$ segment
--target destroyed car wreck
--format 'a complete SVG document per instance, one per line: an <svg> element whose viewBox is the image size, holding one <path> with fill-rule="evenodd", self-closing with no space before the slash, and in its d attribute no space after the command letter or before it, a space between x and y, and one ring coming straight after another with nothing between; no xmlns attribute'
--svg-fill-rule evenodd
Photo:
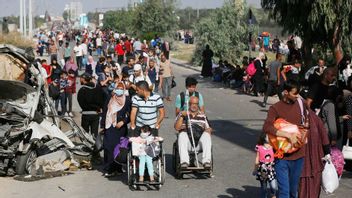
<svg viewBox="0 0 352 198"><path fill-rule="evenodd" d="M56 111L53 102L50 98L47 90L47 86L41 74L42 69L40 63L34 59L34 56L24 50L15 47L10 45L0 45L0 175L6 176L30 174L38 174L33 172L38 168L37 158L44 159L46 154L52 158L54 152L65 152L69 158L76 162L83 158L88 160L94 147L94 140L92 136L84 131L71 117L60 117ZM63 161L61 155L59 161Z"/></svg>

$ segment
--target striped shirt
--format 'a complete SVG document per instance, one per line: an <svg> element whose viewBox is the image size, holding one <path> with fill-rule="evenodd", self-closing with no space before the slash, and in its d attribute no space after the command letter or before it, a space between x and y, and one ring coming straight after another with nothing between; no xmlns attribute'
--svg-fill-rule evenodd
<svg viewBox="0 0 352 198"><path fill-rule="evenodd" d="M197 112L199 113L193 117L192 114L189 114L191 123L192 123L192 127L195 124L201 127L203 130L204 131L209 128L210 128L208 121L208 120L205 114L201 112ZM183 119L182 128L186 128L180 131L181 132L187 132L187 127L186 123L188 119L187 120L187 115L186 118ZM182 112L180 112L176 119L177 121L181 115L182 117Z"/></svg>
<svg viewBox="0 0 352 198"><path fill-rule="evenodd" d="M136 119L136 126L141 127L145 125L149 125L151 128L155 128L155 126L157 122L158 115L158 111L160 108L164 108L163 102L160 96L156 94L151 93L150 97L146 100L143 99L137 95L136 95L132 97L132 107L134 107L138 109Z"/></svg>

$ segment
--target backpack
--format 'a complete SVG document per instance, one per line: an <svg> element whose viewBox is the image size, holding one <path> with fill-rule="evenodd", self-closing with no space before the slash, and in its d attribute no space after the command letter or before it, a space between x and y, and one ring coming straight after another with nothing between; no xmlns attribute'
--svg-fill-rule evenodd
<svg viewBox="0 0 352 198"><path fill-rule="evenodd" d="M185 94L186 93L182 92L180 94L181 101L181 105L180 110L184 110L185 100ZM199 98L199 92L196 91L195 94L196 97Z"/></svg>
<svg viewBox="0 0 352 198"><path fill-rule="evenodd" d="M59 99L60 95L60 88L58 87L56 87L52 84L50 84L49 89L49 96L54 100L55 100Z"/></svg>
<svg viewBox="0 0 352 198"><path fill-rule="evenodd" d="M253 76L256 72L256 68L255 67L254 62L255 61L251 62L248 66L246 70L246 72L249 76Z"/></svg>

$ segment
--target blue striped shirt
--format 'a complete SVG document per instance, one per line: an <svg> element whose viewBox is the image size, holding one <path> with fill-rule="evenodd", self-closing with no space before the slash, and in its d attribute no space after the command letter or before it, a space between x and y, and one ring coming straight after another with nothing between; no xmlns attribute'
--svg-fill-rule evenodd
<svg viewBox="0 0 352 198"><path fill-rule="evenodd" d="M163 102L161 98L158 94L155 94L151 93L150 97L146 100L143 99L137 95L133 96L132 99L132 107L134 107L138 109L136 117L136 126L141 127L145 125L149 125L151 128L155 128L155 126L157 122L158 115L158 111L159 109L164 107Z"/></svg>

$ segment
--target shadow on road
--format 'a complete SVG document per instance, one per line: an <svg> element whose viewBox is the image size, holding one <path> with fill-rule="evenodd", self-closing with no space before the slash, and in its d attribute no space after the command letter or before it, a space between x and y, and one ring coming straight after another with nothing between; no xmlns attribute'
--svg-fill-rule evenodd
<svg viewBox="0 0 352 198"><path fill-rule="evenodd" d="M226 191L227 194L231 194L229 195L218 195L218 198L246 198L259 197L260 193L260 189L259 187L249 186L243 186L244 190L240 189L230 188L229 187Z"/></svg>
<svg viewBox="0 0 352 198"><path fill-rule="evenodd" d="M259 130L251 129L233 121L225 120L210 120L211 127L216 130L213 134L213 135L221 138L246 149L253 151L256 144L256 141L258 136L261 131ZM248 124L254 126L257 124L261 129L262 124L262 120L256 120L250 119L252 120L236 120L236 122L243 122L244 124Z"/></svg>

